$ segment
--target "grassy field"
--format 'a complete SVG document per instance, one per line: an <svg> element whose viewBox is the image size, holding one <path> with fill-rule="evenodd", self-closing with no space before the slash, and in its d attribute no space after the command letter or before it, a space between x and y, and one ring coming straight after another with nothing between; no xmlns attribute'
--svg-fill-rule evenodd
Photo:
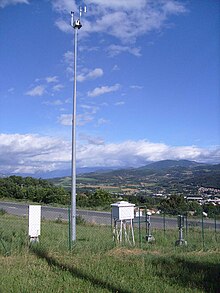
<svg viewBox="0 0 220 293"><path fill-rule="evenodd" d="M155 244L146 244L142 238L142 244L138 243L136 247L115 245L112 240L111 227L81 224L77 225L77 240L71 252L68 248L68 224L60 221L55 222L43 221L40 242L30 247L27 236L27 219L3 214L0 217L0 292L104 292L120 292L124 293L141 292L219 292L220 268L220 251L218 240L212 233L206 233L207 245L203 250L201 244L201 233L194 228L193 235L190 239L191 244L186 247L175 247L176 232L172 231L166 231L166 238L161 230L154 231L154 235L157 240Z"/></svg>

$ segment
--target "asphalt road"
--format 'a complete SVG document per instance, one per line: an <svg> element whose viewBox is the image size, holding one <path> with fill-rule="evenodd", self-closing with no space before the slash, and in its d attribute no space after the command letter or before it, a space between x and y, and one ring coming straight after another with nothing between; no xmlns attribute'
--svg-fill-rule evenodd
<svg viewBox="0 0 220 293"><path fill-rule="evenodd" d="M98 224L111 225L111 212L103 212L88 210L77 210L77 216L83 217L87 222L94 223ZM60 219L68 222L69 217L68 208L63 208L47 206L42 206L42 218L53 220ZM19 216L28 216L28 204L8 202L0 202L0 209L4 209L7 213ZM151 222L152 228L157 228L164 229L164 224L166 228L177 228L177 219L173 218L165 217L165 223L163 217L154 214L151 218ZM204 219L204 227L207 228L220 230L220 220L215 223L213 219ZM188 226L201 226L201 219L189 219L188 222ZM140 217L141 225L145 225L145 217ZM135 225L139 225L139 218L134 218Z"/></svg>
<svg viewBox="0 0 220 293"><path fill-rule="evenodd" d="M108 212L103 212L87 210L77 210L77 216L82 216L86 221L95 223L100 224L110 225L111 223L111 214ZM41 216L46 219L53 220L60 219L68 222L69 216L68 208L63 208L47 206L42 206L42 211ZM15 203L11 202L0 202L0 209L4 209L7 213L19 216L28 216L28 204Z"/></svg>

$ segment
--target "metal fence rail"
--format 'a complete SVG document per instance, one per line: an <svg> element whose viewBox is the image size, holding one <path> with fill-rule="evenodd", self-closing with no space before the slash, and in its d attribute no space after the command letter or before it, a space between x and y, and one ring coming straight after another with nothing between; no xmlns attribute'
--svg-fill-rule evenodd
<svg viewBox="0 0 220 293"><path fill-rule="evenodd" d="M87 222L95 224L104 225L111 225L112 221L111 216L111 212L102 212L98 211L77 209L77 216L84 218ZM220 230L220 221L217 217L213 218L206 218L201 216L196 218L188 217L186 219L186 229L192 227L200 227L204 226L204 229ZM152 215L151 218L152 227L159 229L165 229L177 228L177 216L166 214L162 214L160 215ZM42 219L54 220L59 219L64 221L68 221L68 208L64 208L47 206L42 206ZM26 204L7 202L0 202L0 209L4 209L7 213L21 216L28 216L28 205ZM145 223L146 219L145 213L140 216L140 218L136 212L135 222L139 224L139 219L141 223Z"/></svg>
<svg viewBox="0 0 220 293"><path fill-rule="evenodd" d="M157 244L161 242L162 244L162 239L174 244L178 237L178 225L177 216L165 214L157 215L155 214L148 217L146 208L140 207L142 208L137 208L133 222L135 238L135 243L142 247L148 242L147 239L152 235ZM183 232L184 239L186 239L189 246L194 247L198 246L198 243L203 248L210 246L212 242L219 249L220 231L220 220L215 217L213 218L206 218L202 215L195 218L185 215L185 219L184 223ZM89 210L81 210L77 210L78 227L77 228L79 233L82 226L86 229L86 225L88 225L88 231L90 231L92 226L106 226L108 237L106 235L106 242L111 230L113 231L113 220L110 212L104 212ZM69 235L68 231L69 213L69 208L65 208L46 206L42 206L41 215L42 220L49 220L58 223L66 223L66 232L67 242L67 244ZM28 219L28 212L29 208L28 204L7 202L0 202L0 210L7 212L9 214L15 215L25 219L25 228L22 229L27 231ZM16 228L11 219L7 224L8 230L16 231ZM6 250L5 245L6 246L5 242L1 238L0 245L4 251ZM200 240L195 244L195 238ZM0 225L1 223L1 217L0 219ZM149 219L150 221L150 227L149 224Z"/></svg>

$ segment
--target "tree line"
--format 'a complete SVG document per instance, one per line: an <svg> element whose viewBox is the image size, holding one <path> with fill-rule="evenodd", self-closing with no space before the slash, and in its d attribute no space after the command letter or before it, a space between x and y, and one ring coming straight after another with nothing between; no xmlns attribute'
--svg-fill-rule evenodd
<svg viewBox="0 0 220 293"><path fill-rule="evenodd" d="M0 198L12 198L22 200L28 200L34 202L49 204L53 203L66 204L70 203L70 196L68 192L62 187L57 187L50 183L46 180L40 179L36 179L31 177L12 176L4 178L0 178Z"/></svg>
<svg viewBox="0 0 220 293"><path fill-rule="evenodd" d="M201 215L202 212L206 212L209 217L220 216L220 206L214 206L210 204L202 206L198 204L200 203L187 201L184 196L178 195L172 195L168 198L164 199L139 195L131 195L123 197L118 197L117 195L101 189L98 189L93 192L77 193L76 200L77 207L86 208L95 208L100 207L103 209L110 209L110 204L120 200L128 201L138 206L145 206L150 209L155 208L165 213L175 215L187 213L189 211L194 211L196 215ZM62 187L53 184L46 180L29 177L13 176L4 178L0 178L0 198L9 198L23 200L47 204L54 204L70 205L70 192Z"/></svg>

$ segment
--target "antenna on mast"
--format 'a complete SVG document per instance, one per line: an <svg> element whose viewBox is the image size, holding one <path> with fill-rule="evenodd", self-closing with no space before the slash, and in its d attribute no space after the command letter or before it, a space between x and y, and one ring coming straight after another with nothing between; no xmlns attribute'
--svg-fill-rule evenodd
<svg viewBox="0 0 220 293"><path fill-rule="evenodd" d="M71 25L75 30L75 28L80 29L82 26L80 19L81 20L82 13L86 13L87 11L87 7L85 6L82 7L81 5L79 8L79 18L76 20L74 20L74 13L75 12L71 11Z"/></svg>
<svg viewBox="0 0 220 293"><path fill-rule="evenodd" d="M87 11L87 7L85 6L82 7L81 5L79 8L79 14L81 19L82 13L86 13Z"/></svg>
<svg viewBox="0 0 220 293"><path fill-rule="evenodd" d="M71 11L71 25L73 28L74 24L74 13L75 12Z"/></svg>

